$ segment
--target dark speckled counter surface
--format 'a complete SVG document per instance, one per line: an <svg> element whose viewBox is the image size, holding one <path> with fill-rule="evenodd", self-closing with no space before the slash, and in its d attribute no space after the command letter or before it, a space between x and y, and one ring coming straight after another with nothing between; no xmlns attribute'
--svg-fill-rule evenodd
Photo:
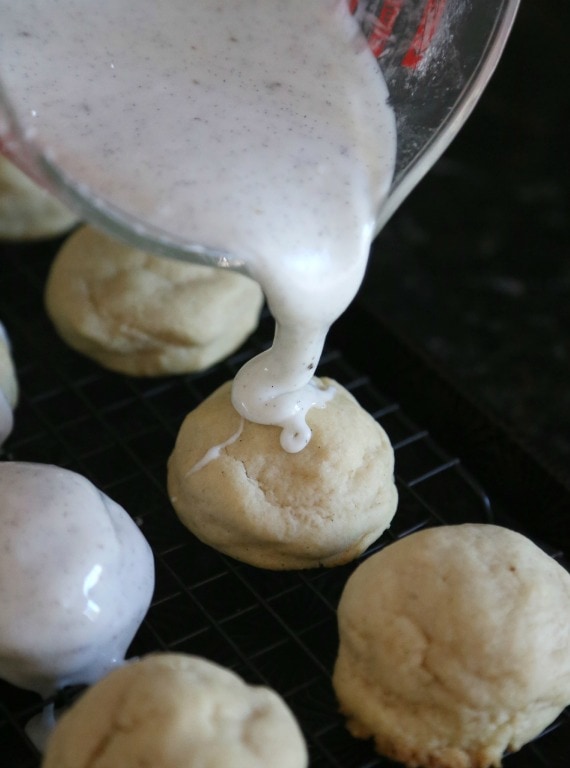
<svg viewBox="0 0 570 768"><path fill-rule="evenodd" d="M375 243L371 265L360 296L363 303L430 359L464 393L515 433L531 452L570 487L570 232L568 151L570 102L568 32L570 28L570 4L562 0L523 0L506 51L481 101L453 144L390 221Z"/></svg>

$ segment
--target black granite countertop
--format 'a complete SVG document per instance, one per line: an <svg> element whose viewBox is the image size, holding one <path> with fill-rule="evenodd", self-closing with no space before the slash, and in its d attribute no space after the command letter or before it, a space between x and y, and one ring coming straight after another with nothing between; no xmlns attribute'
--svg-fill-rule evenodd
<svg viewBox="0 0 570 768"><path fill-rule="evenodd" d="M570 90L567 81L570 70L566 36L570 23L570 4L561 0L523 1L501 62L472 116L444 155L397 212L376 241L361 299L415 346L430 357L458 387L518 435L530 451L570 486L570 241L568 129Z"/></svg>

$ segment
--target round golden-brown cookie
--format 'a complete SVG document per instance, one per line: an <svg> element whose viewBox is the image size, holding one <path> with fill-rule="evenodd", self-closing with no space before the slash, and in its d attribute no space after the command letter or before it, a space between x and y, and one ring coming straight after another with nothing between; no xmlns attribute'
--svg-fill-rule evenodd
<svg viewBox="0 0 570 768"><path fill-rule="evenodd" d="M168 466L168 489L172 504L181 520L199 539L225 553L255 566L271 569L294 569L340 565L357 557L389 526L397 507L397 493L394 481L394 454L388 437L380 426L340 384L324 378L321 386L333 385L337 392L324 408L312 408L307 419L313 435L308 445L299 453L286 453L280 445L280 428L252 423L241 418L230 403L231 382L227 382L189 414L181 426Z"/></svg>
<svg viewBox="0 0 570 768"><path fill-rule="evenodd" d="M17 403L18 397L18 384L15 370L10 350L10 345L8 337L2 323L0 321L0 446L12 431L13 425L13 411Z"/></svg>
<svg viewBox="0 0 570 768"><path fill-rule="evenodd" d="M436 768L487 768L500 765L504 750L515 751L542 731L570 702L570 573L524 536L495 525L470 524L429 529L410 535L375 554L361 564L347 581L338 609L340 645L332 682L350 731L359 738L374 738L378 751L409 766Z"/></svg>
<svg viewBox="0 0 570 768"><path fill-rule="evenodd" d="M119 242L86 225L68 238L54 260L47 280L45 298L47 311L61 337L74 349L112 370L135 376L153 376L184 373L204 369L232 353L257 326L263 301L261 289L253 280L232 271L187 263L147 253Z"/></svg>
<svg viewBox="0 0 570 768"><path fill-rule="evenodd" d="M85 693L60 720L48 743L42 768L138 768L143 765L155 768L191 768L198 765L218 768L306 768L308 761L305 743L296 720L281 698L269 688L248 685L233 672L199 657L180 654L166 653L150 655L115 670Z"/></svg>
<svg viewBox="0 0 570 768"><path fill-rule="evenodd" d="M0 238L12 240L30 240L54 237L65 233L77 223L77 216L52 195L32 181L7 159L0 157Z"/></svg>

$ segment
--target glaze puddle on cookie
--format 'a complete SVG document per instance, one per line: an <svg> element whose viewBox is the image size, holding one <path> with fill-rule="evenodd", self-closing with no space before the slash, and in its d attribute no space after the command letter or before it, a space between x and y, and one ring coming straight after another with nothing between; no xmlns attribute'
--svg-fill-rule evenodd
<svg viewBox="0 0 570 768"><path fill-rule="evenodd" d="M308 409L325 402L329 394L309 385L319 360L328 329L352 301L363 277L379 208L389 188L395 160L395 121L381 72L345 0L234 0L201 2L138 0L44 0L40 3L0 0L2 23L0 72L27 134L61 170L97 200L101 210L112 204L163 232L165 242L200 243L227 256L224 265L245 270L261 284L277 324L273 348L247 364L236 377L232 402L241 415L253 421L285 425L284 447L291 452L302 449L311 433L297 427Z"/></svg>
<svg viewBox="0 0 570 768"><path fill-rule="evenodd" d="M212 461L218 458L223 450L237 441L243 432L244 422L244 417L241 417L238 429L226 440L219 444L212 446L197 463L191 467L187 474L190 475L199 471L209 464Z"/></svg>

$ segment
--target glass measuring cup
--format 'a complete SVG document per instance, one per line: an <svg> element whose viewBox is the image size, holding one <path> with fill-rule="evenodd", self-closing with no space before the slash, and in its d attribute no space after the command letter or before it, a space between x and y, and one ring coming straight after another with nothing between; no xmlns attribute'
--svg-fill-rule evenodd
<svg viewBox="0 0 570 768"><path fill-rule="evenodd" d="M487 0L473 3L466 0L347 0L351 11L355 14L386 79L397 123L398 143L396 166L389 193L378 211L376 225L377 232L449 144L475 105L498 61L514 19L518 0ZM2 82L2 64L0 60L0 150L34 179L57 195L83 218L140 248L196 262L239 269L242 265L232 253L179 237L176 232L157 227L142 213L127 210L114 199L100 195L95 188L86 186L82 177L72 175L50 158L49 152L29 134L25 121L18 112L17 97Z"/></svg>

